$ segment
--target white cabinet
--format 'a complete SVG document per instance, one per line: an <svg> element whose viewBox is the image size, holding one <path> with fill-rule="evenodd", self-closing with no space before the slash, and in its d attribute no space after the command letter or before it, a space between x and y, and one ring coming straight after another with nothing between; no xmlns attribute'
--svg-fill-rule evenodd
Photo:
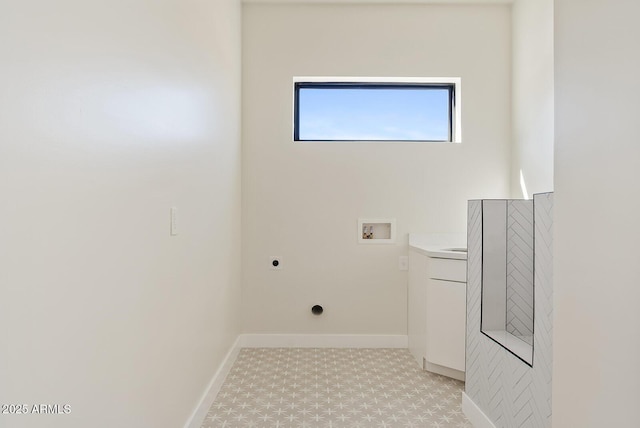
<svg viewBox="0 0 640 428"><path fill-rule="evenodd" d="M427 285L427 304L426 359L429 363L451 368L463 372L465 371L465 324L466 316L465 305L466 283L439 280L429 278Z"/></svg>
<svg viewBox="0 0 640 428"><path fill-rule="evenodd" d="M428 277L430 278L448 281L452 281L466 283L466 261L457 259L449 259L429 257Z"/></svg>
<svg viewBox="0 0 640 428"><path fill-rule="evenodd" d="M458 256L454 259L428 256L430 252L410 247L409 258L408 307L408 328L409 350L423 369L447 376L463 380L465 368L466 304L466 261ZM441 252L436 255L442 256Z"/></svg>
<svg viewBox="0 0 640 428"><path fill-rule="evenodd" d="M411 250L409 254L408 309L408 342L410 351L420 366L424 368L424 364L423 360L426 356L427 312L427 282L428 278L427 267L427 256L416 251Z"/></svg>

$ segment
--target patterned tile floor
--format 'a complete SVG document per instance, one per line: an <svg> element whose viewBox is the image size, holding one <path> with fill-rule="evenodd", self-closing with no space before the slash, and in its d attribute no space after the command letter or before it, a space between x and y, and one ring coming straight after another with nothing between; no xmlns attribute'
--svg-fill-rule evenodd
<svg viewBox="0 0 640 428"><path fill-rule="evenodd" d="M472 427L460 409L461 393L465 383L421 370L407 349L260 348L243 348L240 353L207 415L201 428L236 427L355 427Z"/></svg>

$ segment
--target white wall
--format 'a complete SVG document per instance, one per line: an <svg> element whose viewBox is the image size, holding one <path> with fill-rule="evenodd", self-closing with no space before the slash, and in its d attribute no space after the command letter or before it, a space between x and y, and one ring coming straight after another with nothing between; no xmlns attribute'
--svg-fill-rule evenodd
<svg viewBox="0 0 640 428"><path fill-rule="evenodd" d="M0 403L71 405L71 415L0 415L0 427L178 427L184 424L238 332L240 232L240 144L239 140L240 6L235 1L135 0L102 2L75 0L10 0L0 2L0 210L3 223L0 234ZM179 236L169 237L169 207L178 207Z"/></svg>
<svg viewBox="0 0 640 428"><path fill-rule="evenodd" d="M243 304L244 332L255 333L406 334L406 293L407 273L398 270L398 256L407 252L407 233L464 233L466 225L466 200L473 198L507 197L509 190L511 27L510 6L356 5L243 5ZM292 142L292 76L458 76L462 78L463 144L329 144ZM399 242L395 245L357 245L357 217L396 217ZM282 256L283 270L269 270L269 256ZM316 303L324 305L325 313L320 317L313 317L309 308Z"/></svg>
<svg viewBox="0 0 640 428"><path fill-rule="evenodd" d="M513 98L512 102L513 116L511 191L513 198L524 198L521 177L529 197L536 193L553 191L554 104L553 51L553 0L516 0L512 8L513 30L513 44L512 48L513 60L512 78L513 84Z"/></svg>
<svg viewBox="0 0 640 428"><path fill-rule="evenodd" d="M638 113L640 109L640 59L638 52L640 3L626 0L555 0L555 80L556 104L555 187L556 191L555 230L555 305L553 411L554 427L639 427L640 379L640 333L639 287L640 269L640 224L638 220L640 187L640 146L638 142Z"/></svg>

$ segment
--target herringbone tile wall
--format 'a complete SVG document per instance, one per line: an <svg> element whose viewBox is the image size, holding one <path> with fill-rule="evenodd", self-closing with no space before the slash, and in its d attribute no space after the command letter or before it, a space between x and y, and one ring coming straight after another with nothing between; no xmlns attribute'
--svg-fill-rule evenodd
<svg viewBox="0 0 640 428"><path fill-rule="evenodd" d="M508 332L529 342L533 335L534 320L533 313L533 265L534 237L533 200L509 200L507 212L507 267L506 289L507 295L506 328Z"/></svg>
<svg viewBox="0 0 640 428"><path fill-rule="evenodd" d="M470 201L468 207L468 259L467 314L466 395L492 420L496 427L509 428L547 428L551 426L551 411L552 307L552 219L553 193L534 195L534 249L535 259L534 274L535 298L534 329L534 350L533 367L530 367L480 332L482 260L482 218L481 201Z"/></svg>

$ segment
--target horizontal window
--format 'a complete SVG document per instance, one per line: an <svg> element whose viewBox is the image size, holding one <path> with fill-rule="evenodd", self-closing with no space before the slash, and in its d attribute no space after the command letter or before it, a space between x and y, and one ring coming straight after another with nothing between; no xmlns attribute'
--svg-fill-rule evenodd
<svg viewBox="0 0 640 428"><path fill-rule="evenodd" d="M294 141L380 141L459 142L459 114L456 110L459 96L459 79L439 79L416 81L376 81L372 78L368 81L318 81L318 77L311 81L305 81L303 77L294 82Z"/></svg>

